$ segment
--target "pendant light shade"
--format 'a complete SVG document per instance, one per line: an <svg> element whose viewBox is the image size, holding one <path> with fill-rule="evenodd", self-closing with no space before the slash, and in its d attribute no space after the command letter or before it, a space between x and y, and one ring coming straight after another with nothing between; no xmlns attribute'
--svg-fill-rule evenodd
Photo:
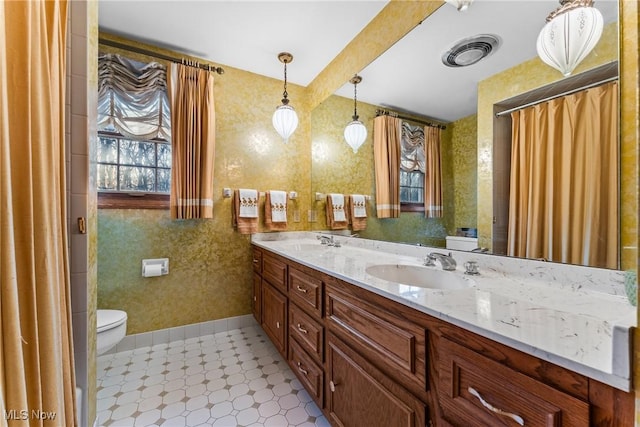
<svg viewBox="0 0 640 427"><path fill-rule="evenodd" d="M537 52L542 61L561 72L565 76L570 75L578 64L589 54L598 42L601 36L603 28L603 17L599 10L592 6L592 0L561 0L561 6L550 14L547 18L547 22L539 34L537 41Z"/></svg>
<svg viewBox="0 0 640 427"><path fill-rule="evenodd" d="M344 132L344 136L346 141L353 150L354 153L356 153L361 145L365 142L367 135L367 131L365 126L362 122L358 120L354 120L349 123L345 128Z"/></svg>
<svg viewBox="0 0 640 427"><path fill-rule="evenodd" d="M450 4L454 6L457 10L462 12L466 11L472 2L474 0L445 0L445 2Z"/></svg>
<svg viewBox="0 0 640 427"><path fill-rule="evenodd" d="M273 115L272 120L274 128L283 139L288 142L289 137L293 134L297 127L298 123L298 117L293 107L289 105L279 105Z"/></svg>
<svg viewBox="0 0 640 427"><path fill-rule="evenodd" d="M356 74L350 81L350 83L354 84L354 114L351 122L346 125L344 132L344 136L347 143L353 150L354 153L357 153L358 149L365 141L367 137L367 131L365 125L359 120L359 116L357 114L357 84L361 82L362 78Z"/></svg>
<svg viewBox="0 0 640 427"><path fill-rule="evenodd" d="M287 64L293 61L293 56L289 53L283 52L278 55L278 59L284 64L284 87L282 105L278 106L272 117L272 122L275 129L285 142L288 142L289 137L293 134L297 127L298 123L298 118L294 108L289 103L287 89Z"/></svg>

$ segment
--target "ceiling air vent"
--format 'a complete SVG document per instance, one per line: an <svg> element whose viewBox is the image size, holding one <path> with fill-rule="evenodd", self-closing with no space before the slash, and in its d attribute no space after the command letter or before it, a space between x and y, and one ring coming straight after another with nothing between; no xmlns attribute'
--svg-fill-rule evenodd
<svg viewBox="0 0 640 427"><path fill-rule="evenodd" d="M460 40L456 44L443 54L442 61L446 66L453 67L462 67L471 65L490 55L499 46L500 42L498 36L487 34L483 34Z"/></svg>

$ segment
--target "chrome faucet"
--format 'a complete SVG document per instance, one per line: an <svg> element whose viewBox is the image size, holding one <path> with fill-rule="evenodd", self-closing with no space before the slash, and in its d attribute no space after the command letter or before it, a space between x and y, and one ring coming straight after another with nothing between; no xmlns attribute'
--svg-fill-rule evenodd
<svg viewBox="0 0 640 427"><path fill-rule="evenodd" d="M335 240L333 235L329 236L319 235L317 235L317 239L321 241L321 245L325 245L329 246L340 247L341 245L339 241Z"/></svg>
<svg viewBox="0 0 640 427"><path fill-rule="evenodd" d="M435 261L439 260L443 270L450 271L456 270L457 264L455 260L450 253L447 255L440 253L436 252L432 252L426 256L424 266L435 266Z"/></svg>

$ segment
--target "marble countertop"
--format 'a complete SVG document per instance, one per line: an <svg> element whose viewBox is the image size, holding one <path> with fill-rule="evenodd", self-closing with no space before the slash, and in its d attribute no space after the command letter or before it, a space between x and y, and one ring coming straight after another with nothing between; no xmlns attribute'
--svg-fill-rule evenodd
<svg viewBox="0 0 640 427"><path fill-rule="evenodd" d="M297 262L371 291L473 332L625 391L630 391L632 383L632 329L637 323L636 308L629 303L624 293L623 273L618 271L540 262L489 255L336 236L342 247L324 247L316 238L317 231L253 234L252 243ZM470 284L469 288L450 290L430 289L383 280L367 273L366 269L372 265L389 264L422 266L424 257L434 251L451 252L458 265L454 272L442 272L440 264L432 268ZM480 267L480 276L465 276L462 265L469 260L477 261Z"/></svg>

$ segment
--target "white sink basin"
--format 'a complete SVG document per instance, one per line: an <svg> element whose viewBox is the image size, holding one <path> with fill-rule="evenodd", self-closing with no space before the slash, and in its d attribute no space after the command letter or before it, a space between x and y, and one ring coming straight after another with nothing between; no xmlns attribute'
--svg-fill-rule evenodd
<svg viewBox="0 0 640 427"><path fill-rule="evenodd" d="M318 242L319 243L299 243L287 244L286 247L287 250L299 252L313 252L313 253L321 251L326 251L333 246L322 245Z"/></svg>
<svg viewBox="0 0 640 427"><path fill-rule="evenodd" d="M407 285L431 289L448 290L466 289L472 286L472 282L452 272L445 271L432 268L412 265L392 264L382 264L368 267L365 270L367 274L388 281Z"/></svg>

